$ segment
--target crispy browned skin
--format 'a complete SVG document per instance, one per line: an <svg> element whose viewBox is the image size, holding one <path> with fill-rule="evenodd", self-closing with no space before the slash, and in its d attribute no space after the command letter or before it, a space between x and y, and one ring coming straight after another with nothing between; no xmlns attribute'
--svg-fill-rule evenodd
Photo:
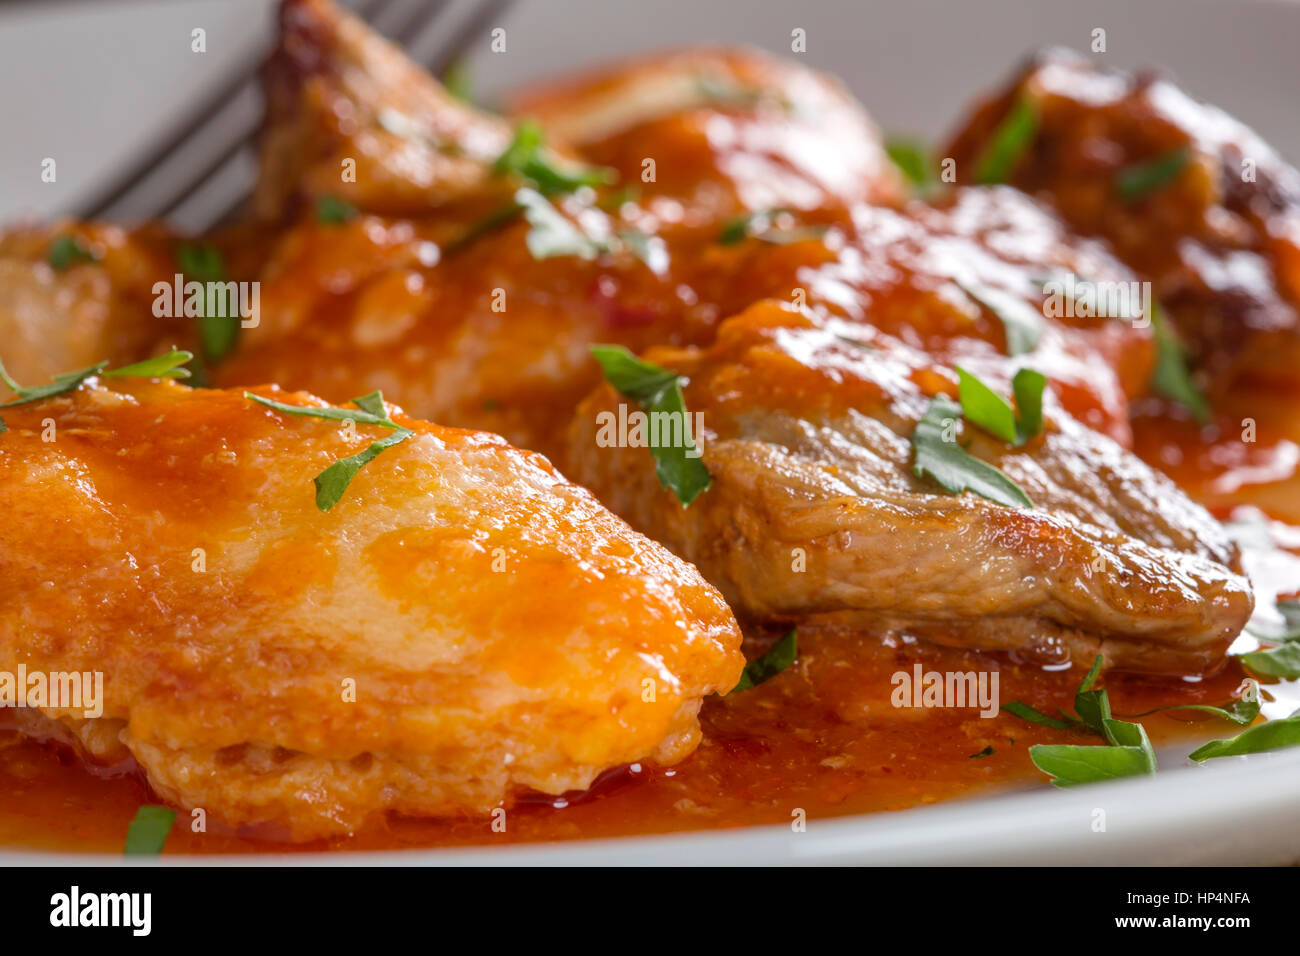
<svg viewBox="0 0 1300 956"><path fill-rule="evenodd" d="M423 213L482 188L487 178L486 164L500 154L509 140L509 127L502 119L475 109L453 98L424 70L361 21L325 0L290 0L280 7L280 43L263 71L268 107L261 147L261 169L252 211L263 219L277 219L321 195L338 196L365 210L392 215ZM345 177L345 161L356 165Z"/></svg>
<svg viewBox="0 0 1300 956"><path fill-rule="evenodd" d="M371 813L387 810L423 815L489 810L527 787L554 794L585 787L604 769L643 759L670 764L688 754L700 740L696 715L703 695L730 689L742 668L739 630L721 596L692 568L626 526L537 455L516 450L493 436L430 425L389 410L414 435L362 468L332 511L316 508L312 478L331 462L366 448L383 430L286 415L254 403L237 392L114 379L113 387L86 385L71 395L6 410L0 444L0 660L36 671L101 671L105 698L102 718L87 720L79 708L15 712L29 733L74 741L93 761L114 764L132 755L163 799L269 835L300 839L351 832ZM318 405L311 396L258 389L295 405ZM55 441L42 440L48 417L57 424Z"/></svg>
<svg viewBox="0 0 1300 956"><path fill-rule="evenodd" d="M1011 105L1023 97L1034 105L1039 125L1031 146L1015 165L1010 183L1054 205L1078 232L1106 237L1124 261L1153 283L1155 292L1207 371L1210 386L1226 390L1245 376L1258 382L1264 375L1292 388L1300 387L1300 188L1300 175L1251 130L1216 108L1192 100L1170 82L1152 75L1133 76L1104 69L1069 51L1052 50L1037 57L999 95L979 107L945 151L956 160L961 182L974 175L979 155ZM1190 149L1190 161L1173 180L1133 201L1124 200L1115 183L1122 170L1168 155L1178 148Z"/></svg>
<svg viewBox="0 0 1300 956"><path fill-rule="evenodd" d="M1218 524L1170 482L1112 441L1082 426L1050 402L1045 434L1016 450L966 424L959 440L1021 485L1036 505L1033 509L1008 507L968 493L956 496L913 472L912 432L935 393L957 394L953 375L897 341L878 333L861 344L775 303L761 303L722 326L716 344L704 350L651 349L646 359L687 375L686 408L704 417L703 459L714 484L685 510L659 483L647 448L603 447L598 415L627 401L603 385L578 409L571 437L570 472L633 524L697 565L743 616L773 622L828 620L906 633L957 646L1017 651L1052 664L1102 653L1117 668L1173 674L1213 671L1250 614L1253 602L1247 582L1235 572L1236 550Z"/></svg>

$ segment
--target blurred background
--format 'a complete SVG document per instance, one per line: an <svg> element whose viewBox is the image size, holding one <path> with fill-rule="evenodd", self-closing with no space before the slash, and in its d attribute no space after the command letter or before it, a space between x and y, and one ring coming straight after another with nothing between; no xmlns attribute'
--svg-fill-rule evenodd
<svg viewBox="0 0 1300 956"><path fill-rule="evenodd" d="M792 29L807 31L806 62L842 77L887 131L933 138L943 134L973 97L1000 82L1031 49L1054 43L1089 50L1094 28L1106 30L1105 62L1124 68L1158 67L1176 77L1190 93L1221 106L1256 128L1293 162L1300 160L1300 55L1300 3L1287 0L988 0L521 0L347 0L383 32L399 38L427 66L445 65L449 44L462 51L476 94L485 100L530 79L655 48L696 43L748 43L789 55ZM251 79L274 38L275 0L44 0L0 4L0 221L90 212L116 219L133 219L133 199L123 185L165 145L184 139L186 145L169 158L181 196L166 216L181 228L200 229L220 212L216 198L252 181L255 161L243 142L260 117L260 93ZM57 182L42 183L39 171L46 156L57 161ZM507 52L490 52L490 32L505 27ZM198 112L205 117L202 137L180 137ZM202 190L185 187L197 170L210 170ZM194 29L205 31L206 52L191 50Z"/></svg>

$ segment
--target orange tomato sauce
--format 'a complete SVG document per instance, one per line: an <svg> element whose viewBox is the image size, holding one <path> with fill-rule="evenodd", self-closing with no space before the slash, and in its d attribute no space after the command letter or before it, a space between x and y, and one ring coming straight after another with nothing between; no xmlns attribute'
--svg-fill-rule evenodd
<svg viewBox="0 0 1300 956"><path fill-rule="evenodd" d="M670 768L635 765L606 772L589 791L556 797L528 793L496 818L411 819L381 814L351 838L296 844L277 843L230 830L209 814L205 832L192 832L190 815L181 810L164 853L191 854L400 849L554 841L791 822L801 813L813 818L897 810L1001 790L1050 786L1027 754L1035 743L1096 743L1095 739L1028 723L1004 712L985 719L976 709L895 707L892 698L899 673L967 671L997 673L999 702L1021 700L1047 713L1070 706L1083 669L1051 670L994 654L924 645L900 635L863 633L815 625L799 627L799 659L786 671L754 690L706 701L701 712L704 740L692 756ZM1252 518L1272 534L1273 546L1245 554L1261 608L1300 589L1300 484L1291 447L1300 444L1300 421L1292 420L1274 397L1238 395L1219 410L1217 427L1201 431L1159 407L1140 409L1134 422L1136 450L1225 518ZM0 847L120 854L127 827L140 804L155 801L138 767L93 768L59 745L28 740L0 725ZM1113 673L1103 676L1116 716L1132 716L1166 704L1229 704L1247 674L1231 658L1219 673L1202 679L1158 679ZM1173 711L1141 718L1158 750L1184 755L1202 740L1232 736L1240 728L1198 711ZM1264 684L1265 715L1279 717L1297 707L1297 682ZM761 654L778 635L754 631L747 636L746 656ZM1255 442L1242 442L1238 421L1255 418ZM1244 635L1235 650L1249 650L1253 639Z"/></svg>

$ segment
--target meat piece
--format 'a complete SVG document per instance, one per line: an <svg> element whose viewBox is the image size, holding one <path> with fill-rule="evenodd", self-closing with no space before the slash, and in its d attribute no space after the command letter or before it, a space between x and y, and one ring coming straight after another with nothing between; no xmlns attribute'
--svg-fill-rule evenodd
<svg viewBox="0 0 1300 956"><path fill-rule="evenodd" d="M944 152L957 160L958 179L969 182L995 129L1018 101L1030 103L1037 118L1036 134L1011 169L1010 183L1053 204L1077 231L1107 238L1124 261L1148 280L1210 378L1211 387L1224 392L1245 377L1258 384L1264 377L1296 389L1300 364L1300 175L1251 130L1216 108L1192 100L1170 82L1150 74L1135 76L1099 68L1094 62L1067 51L1052 50L1035 57L997 97L980 106ZM1165 171L1142 184L1124 175L1163 163Z"/></svg>
<svg viewBox="0 0 1300 956"><path fill-rule="evenodd" d="M901 178L882 146L880 134L859 103L835 79L757 50L693 48L650 57L526 90L508 104L513 114L536 118L553 136L581 151L588 161L610 166L654 201L686 204L690 217L785 209L840 213L858 203L893 203L903 198ZM655 160L654 179L645 179L646 159Z"/></svg>
<svg viewBox="0 0 1300 956"><path fill-rule="evenodd" d="M303 201L323 195L338 196L367 211L399 215L423 213L481 189L488 178L487 165L501 153L511 137L507 122L456 100L428 73L364 23L326 0L286 0L280 10L281 40L263 72L268 106L261 147L261 169L252 211L263 219L279 219Z"/></svg>
<svg viewBox="0 0 1300 956"><path fill-rule="evenodd" d="M312 476L391 431L285 414L252 402L241 393L107 378L62 397L2 411L8 428L0 439L0 666L7 671L102 671L105 702L96 720L76 707L19 712L29 732L74 737L95 761L112 764L133 755L163 799L266 834L298 840L351 832L375 811L425 815L488 811L526 787L552 794L587 787L600 771L636 760L673 763L696 747L701 697L733 687L743 664L739 631L722 597L689 566L627 527L538 455L516 450L496 437L418 422L387 406L396 423L415 433L362 467L331 511L317 509ZM265 388L257 392L295 405L318 407L319 399ZM46 417L56 422L55 441L41 440Z"/></svg>
<svg viewBox="0 0 1300 956"><path fill-rule="evenodd" d="M245 333L239 352L215 373L223 386L273 381L338 400L379 387L422 416L501 433L516 444L559 456L571 411L599 378L588 347L611 342L639 351L656 344L707 345L721 319L764 297L795 297L822 316L869 322L948 361L959 358L978 370L1007 363L1005 324L969 292L989 290L1018 299L1044 330L1029 358L1056 383L1067 409L1091 426L1127 442L1129 398L1146 393L1153 356L1150 330L1116 318L1049 318L1044 315L1044 278L1064 272L1135 284L1137 278L1094 241L1073 239L1056 218L1013 189L961 190L938 206L854 207L849 219L825 234L789 242L754 237L722 243L716 230L664 228L662 270L657 272L627 250L587 260L574 256L537 259L528 251L528 223L505 225L450 258L436 259L437 224L365 217L340 226L305 223L285 235L263 270L260 326ZM623 216L590 209L578 212L606 234L631 227ZM657 231L661 226L644 210L636 228Z"/></svg>
<svg viewBox="0 0 1300 956"><path fill-rule="evenodd" d="M1084 427L1050 403L1045 434L1016 449L966 423L958 439L1025 489L1035 508L1010 507L970 494L954 495L915 473L911 435L934 394L957 394L952 375L902 344L860 326L824 326L774 303L761 303L722 326L716 344L705 350L651 350L645 358L687 376L686 408L703 420L703 461L714 483L686 509L658 484L650 451L643 447L602 447L598 415L628 401L604 385L583 403L573 423L570 471L610 507L699 567L742 616L766 622L818 620L904 632L941 643L984 649L1014 650L1040 661L1087 660L1100 651L1118 669L1194 674L1215 669L1252 610L1251 591L1238 573L1236 549L1218 524L1167 480L1110 440Z"/></svg>
<svg viewBox="0 0 1300 956"><path fill-rule="evenodd" d="M146 357L156 343L183 339L189 331L183 323L152 316L153 283L165 275L169 283L173 272L156 229L146 229L132 233L112 226L94 223L56 223L49 226L16 228L0 236L0 355L10 376L24 385L45 384L52 376L107 360L118 366Z"/></svg>

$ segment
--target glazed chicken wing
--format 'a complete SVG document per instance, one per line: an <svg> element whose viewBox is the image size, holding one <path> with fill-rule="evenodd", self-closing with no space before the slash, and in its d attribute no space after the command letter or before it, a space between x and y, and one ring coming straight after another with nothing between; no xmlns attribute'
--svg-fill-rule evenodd
<svg viewBox="0 0 1300 956"><path fill-rule="evenodd" d="M386 810L422 815L489 810L528 787L552 794L587 787L600 771L633 761L675 762L697 746L700 699L735 684L743 662L735 620L720 596L694 569L629 528L535 454L515 450L495 436L424 424L387 405L393 423L413 433L362 466L330 510L319 509L312 479L334 462L362 451L393 430L290 414L252 401L239 391L195 390L172 384L106 378L62 397L2 410L7 429L0 439L0 659L33 672L103 672L103 712L91 720L77 707L13 711L29 734L72 741L97 763L139 762L154 790L168 801L268 835L299 839L353 832L370 814ZM308 410L323 407L317 398L263 387L258 394Z"/></svg>
<svg viewBox="0 0 1300 956"><path fill-rule="evenodd" d="M705 350L650 350L646 359L687 377L686 408L703 421L702 460L713 482L688 508L660 485L647 447L612 447L598 425L628 401L604 385L580 407L572 429L571 471L610 507L699 567L744 617L765 621L827 620L905 633L957 646L1015 651L1046 663L1088 660L1097 652L1118 669L1195 674L1216 668L1253 608L1248 583L1238 575L1236 550L1218 524L1159 473L1050 404L1044 433L1018 449L967 424L954 438L1019 485L1034 507L1013 507L968 493L954 495L916 472L911 437L935 394L957 394L952 374L897 341L859 326L823 327L776 303L762 303L722 326L716 344Z"/></svg>
<svg viewBox="0 0 1300 956"><path fill-rule="evenodd" d="M1295 388L1300 364L1300 175L1254 132L1217 108L1194 101L1170 82L1152 75L1133 76L1098 68L1093 62L1068 51L1053 50L1036 57L999 96L980 106L944 153L956 159L960 179L966 183L979 175L981 158L999 127L1013 110L1033 110L1035 131L1010 168L1010 183L1054 205L1076 231L1107 238L1121 259L1154 284L1154 292L1208 374L1210 387L1225 391L1245 379L1258 383L1264 377Z"/></svg>

